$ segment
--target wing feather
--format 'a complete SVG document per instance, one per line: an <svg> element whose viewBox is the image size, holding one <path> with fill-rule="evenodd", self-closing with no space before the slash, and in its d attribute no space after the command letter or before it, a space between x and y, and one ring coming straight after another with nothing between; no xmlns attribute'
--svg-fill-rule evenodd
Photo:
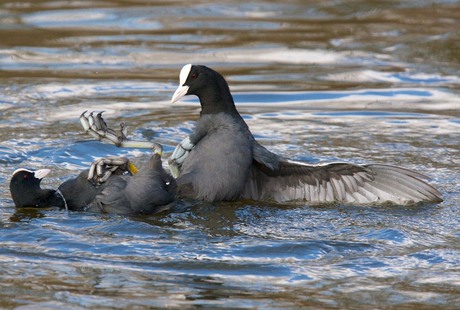
<svg viewBox="0 0 460 310"><path fill-rule="evenodd" d="M350 203L360 203L383 202L388 201L400 204L404 204L423 201L438 202L442 201L441 194L432 186L424 181L427 177L420 173L403 168L387 165L376 164L366 165L358 165L347 163L334 163L315 165L284 159L269 151L256 142L254 146L254 159L252 169L247 181L242 197L258 200L263 199L271 199L279 201L298 200L304 200L318 203L335 201Z"/></svg>

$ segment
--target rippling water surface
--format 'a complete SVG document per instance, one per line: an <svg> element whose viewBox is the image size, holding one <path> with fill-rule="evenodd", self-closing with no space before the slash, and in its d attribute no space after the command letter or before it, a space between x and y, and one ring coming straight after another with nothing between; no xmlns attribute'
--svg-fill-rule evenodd
<svg viewBox="0 0 460 310"><path fill-rule="evenodd" d="M36 309L51 308L81 309L85 308L200 307L251 308L457 308L460 304L460 188L460 54L459 1L333 1L258 1L242 4L238 1L100 1L1 1L0 6L0 180L4 184L0 189L0 308ZM238 202L183 206L181 212L138 218L48 210L15 210L7 186L12 171L20 167L53 169L52 175L41 183L47 187L55 187L99 157L118 154L146 159L148 151L120 149L93 141L81 133L78 117L83 110L105 110L109 123L127 122L134 138L160 141L168 154L190 132L199 113L198 100L190 98L172 106L168 103L177 85L179 69L186 63L203 63L225 74L238 106L257 139L272 150L287 157L310 162L341 160L356 163L374 162L400 165L428 174L446 199L439 205L395 206L321 206Z"/></svg>

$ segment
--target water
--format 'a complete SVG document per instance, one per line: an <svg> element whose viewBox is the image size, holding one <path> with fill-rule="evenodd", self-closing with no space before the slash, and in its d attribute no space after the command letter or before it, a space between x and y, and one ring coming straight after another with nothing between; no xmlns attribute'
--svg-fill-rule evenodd
<svg viewBox="0 0 460 310"><path fill-rule="evenodd" d="M459 1L328 1L250 2L165 2L104 0L95 2L71 1L0 2L0 179L4 186L0 187L0 308L34 309L133 308L153 307L298 308L429 308L452 309L460 306L460 186L460 106ZM312 162L340 160L356 163L376 162L400 165L428 174L446 200L439 205L399 206L320 206L239 202L183 206L182 212L138 218L48 210L15 210L7 186L12 171L19 167L52 168L52 175L41 183L47 187L55 187L99 157L119 154L145 160L149 151L120 149L94 141L82 133L77 117L85 110L105 110L109 124L128 122L133 138L161 141L167 155L191 130L199 112L196 99L190 98L172 106L168 103L177 85L179 69L186 63L209 64L227 77L239 109L259 142L285 157Z"/></svg>

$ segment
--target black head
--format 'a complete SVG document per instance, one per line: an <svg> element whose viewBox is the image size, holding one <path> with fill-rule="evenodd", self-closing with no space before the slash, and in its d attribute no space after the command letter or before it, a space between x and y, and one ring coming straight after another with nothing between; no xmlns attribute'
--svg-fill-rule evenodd
<svg viewBox="0 0 460 310"><path fill-rule="evenodd" d="M45 190L41 189L40 185L41 179L47 175L51 171L48 169L42 169L34 171L29 170L21 168L15 171L12 176L10 183L10 192L16 207L40 207L43 200L55 192L51 190Z"/></svg>
<svg viewBox="0 0 460 310"><path fill-rule="evenodd" d="M180 80L179 85L173 96L171 101L172 103L176 102L186 95L195 95L200 99L200 103L202 107L202 114L210 114L222 112L233 113L237 113L232 96L227 83L222 75L212 69L205 66L187 64L182 69L179 76Z"/></svg>

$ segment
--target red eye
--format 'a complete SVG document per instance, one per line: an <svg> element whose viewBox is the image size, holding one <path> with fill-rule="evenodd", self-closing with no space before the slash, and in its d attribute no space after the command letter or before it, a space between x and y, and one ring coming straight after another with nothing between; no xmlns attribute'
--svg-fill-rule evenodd
<svg viewBox="0 0 460 310"><path fill-rule="evenodd" d="M196 73L194 73L191 75L192 79L196 79L198 76L198 74Z"/></svg>
<svg viewBox="0 0 460 310"><path fill-rule="evenodd" d="M29 177L30 176L26 174L22 177L25 179L28 179Z"/></svg>

